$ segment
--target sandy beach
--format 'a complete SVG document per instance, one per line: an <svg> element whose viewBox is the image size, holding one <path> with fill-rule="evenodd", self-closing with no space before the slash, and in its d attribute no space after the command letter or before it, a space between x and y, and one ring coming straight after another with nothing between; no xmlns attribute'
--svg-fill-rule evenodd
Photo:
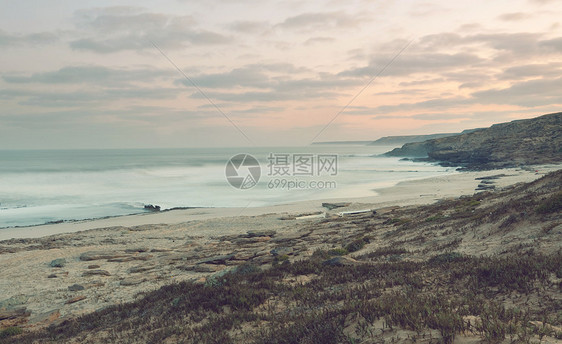
<svg viewBox="0 0 562 344"><path fill-rule="evenodd" d="M372 209L384 215L396 208L434 203L439 200L474 194L480 182L478 178L495 176L492 182L497 190L519 183L533 181L551 171L560 169L560 165L550 165L492 171L457 173L442 177L403 182L393 187L376 190L377 196L355 199L314 201L260 208L191 209L87 221L1 230L1 239L20 238L0 242L0 263L3 268L0 284L0 308L16 309L23 306L30 317L25 326L39 326L135 299L139 293L153 290L175 281L194 280L205 281L206 276L227 270L250 259L255 263L270 264L279 256L289 254L292 258L310 256L314 250L329 244L325 235L344 236L354 231L353 221L341 224L325 222L325 217L337 219L339 212ZM350 202L349 206L329 210L321 206L323 202L343 202ZM481 250L480 245L467 246L467 250ZM317 213L326 214L321 216L305 217Z"/></svg>
<svg viewBox="0 0 562 344"><path fill-rule="evenodd" d="M178 224L183 222L243 216L256 216L268 214L297 214L327 211L322 206L322 202L349 202L353 203L344 210L374 209L389 206L401 206L425 204L429 204L442 199L458 197L464 195L473 195L480 181L476 178L493 175L503 175L494 181L496 187L500 188L519 183L532 181L549 172L559 169L561 165L542 165L523 168L514 168L488 171L470 172L456 172L452 174L438 177L405 181L391 187L373 190L373 196L359 198L331 199L307 201L264 207L252 207L251 203L243 207L221 208L199 208L133 215L99 219L24 227L0 229L0 241L9 239L28 238L37 238L57 234L77 232L99 228L120 227L163 224Z"/></svg>

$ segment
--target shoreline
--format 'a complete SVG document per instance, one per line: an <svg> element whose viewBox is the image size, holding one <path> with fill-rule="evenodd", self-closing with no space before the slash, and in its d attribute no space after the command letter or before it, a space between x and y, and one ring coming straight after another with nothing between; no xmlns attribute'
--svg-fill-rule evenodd
<svg viewBox="0 0 562 344"><path fill-rule="evenodd" d="M472 256L498 254L508 249L520 252L520 245L531 245L541 252L555 252L559 246L558 238L562 227L554 218L549 222L537 221L542 215L533 214L535 222L520 217L508 229L505 224L512 209L504 203L514 198L517 205L531 191L521 183L533 181L552 171L561 170L562 164L525 168L459 173L446 176L406 181L392 187L377 189L378 196L327 200L332 203L344 202L346 206L330 209L322 206L322 201L311 201L266 207L190 209L75 223L58 224L28 229L31 238L0 241L0 263L3 267L3 278L0 282L0 305L16 317L6 321L32 329L59 323L104 308L137 300L143 294L173 283L184 282L204 283L246 264L253 264L265 269L286 260L296 261L310 258L319 250L346 249L360 239L365 249L351 250L342 258L353 264L363 256L400 246L407 260L422 261L453 248L460 253ZM497 192L486 192L476 196L458 199L462 195L472 196L481 184L496 187ZM483 217L496 213L476 228L470 224L474 215ZM520 194L517 187L508 187L518 183L525 191ZM560 179L550 178L543 185ZM320 211L327 216L313 215ZM385 260L391 256L380 257Z"/></svg>
<svg viewBox="0 0 562 344"><path fill-rule="evenodd" d="M173 209L161 211L74 221L17 227L0 228L0 240L40 238L58 234L73 233L96 229L115 227L125 227L151 225L170 225L194 221L245 216L259 216L269 214L286 215L291 214L295 215L314 212L330 212L321 205L325 202L351 202L349 206L343 208L339 210L353 211L368 208L381 208L389 206L408 206L434 203L440 200L474 194L479 183L478 178L494 175L503 175L494 182L496 187L501 188L523 182L530 182L548 173L562 168L562 164L549 164L481 171L466 171L440 176L402 181L390 187L372 189L376 194L372 196L322 199L295 202L268 206L252 207L248 204L244 207L191 208Z"/></svg>

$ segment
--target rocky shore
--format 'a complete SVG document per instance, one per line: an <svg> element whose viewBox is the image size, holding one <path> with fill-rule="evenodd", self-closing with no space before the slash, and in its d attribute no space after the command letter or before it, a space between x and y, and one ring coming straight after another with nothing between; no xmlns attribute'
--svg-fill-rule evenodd
<svg viewBox="0 0 562 344"><path fill-rule="evenodd" d="M387 153L384 155L415 158L422 158L428 161L438 162L445 166L460 166L466 170L485 170L520 166L525 165L554 163L562 160L562 113L553 113L530 119L513 121L494 125L488 128L476 130L459 135L406 144Z"/></svg>
<svg viewBox="0 0 562 344"><path fill-rule="evenodd" d="M280 213L210 219L171 224L110 227L32 239L14 239L0 242L0 261L3 277L0 286L3 298L0 302L0 328L16 327L26 332L58 328L62 329L79 316L98 312L131 302L140 302L146 296L164 286L179 283L209 284L227 274L248 269L268 270L284 264L295 264L313 259L321 259L322 266L347 269L354 269L384 262L424 263L430 257L447 254L471 257L506 255L530 251L553 254L560 250L562 234L559 212L540 213L536 209L547 200L557 195L562 184L562 172L558 171L532 183L485 190L476 194L425 205L373 207L374 211L344 214L346 210L365 208L365 204L333 202L324 204L325 217L306 218L307 213ZM552 300L546 302L542 296L525 303L523 298L510 299L512 303L536 308L549 302L560 302L551 289L541 291ZM297 282L305 284L315 280L320 272L295 277ZM491 174L473 182L501 180L501 176ZM562 283L562 276L548 277L552 287ZM95 337L83 338L84 342L98 342ZM407 332L395 332L399 337ZM115 341L123 341L121 337L115 337Z"/></svg>

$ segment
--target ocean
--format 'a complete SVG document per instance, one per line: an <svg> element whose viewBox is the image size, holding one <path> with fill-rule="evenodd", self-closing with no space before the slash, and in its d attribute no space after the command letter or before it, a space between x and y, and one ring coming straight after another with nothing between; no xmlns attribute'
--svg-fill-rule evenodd
<svg viewBox="0 0 562 344"><path fill-rule="evenodd" d="M371 196L377 195L374 189L394 185L401 181L454 173L454 169L423 162L402 161L398 158L379 156L394 147L383 146L313 145L305 147L153 149L67 150L24 150L0 151L0 228L37 225L53 222L91 219L148 212L144 205L158 205L162 210L186 207L253 207L280 204L306 200ZM237 159L227 168L228 160L237 155ZM258 163L248 165L253 156Z"/></svg>

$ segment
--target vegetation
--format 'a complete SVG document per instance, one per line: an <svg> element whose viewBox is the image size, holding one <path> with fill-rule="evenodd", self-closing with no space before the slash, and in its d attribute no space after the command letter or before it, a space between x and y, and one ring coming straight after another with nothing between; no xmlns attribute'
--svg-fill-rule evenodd
<svg viewBox="0 0 562 344"><path fill-rule="evenodd" d="M559 213L562 212L562 192L559 192L540 203L540 204L536 209L537 212L541 214L555 213Z"/></svg>
<svg viewBox="0 0 562 344"><path fill-rule="evenodd" d="M12 326L13 327L8 327L4 329L0 330L0 339L9 337L21 334L23 331L21 328Z"/></svg>
<svg viewBox="0 0 562 344"><path fill-rule="evenodd" d="M201 284L189 282L170 285L148 294L136 302L111 307L37 332L19 336L15 342L29 343L41 338L53 342L88 341L90 332L103 333L103 340L109 342L128 342L132 334L140 342L157 343L168 340L190 343L236 343L241 341L253 343L357 343L382 336L385 330L402 329L419 338L432 334L437 335L443 343L452 343L456 336L468 333L476 334L489 342L498 342L508 337L517 338L552 334L551 327L533 325L534 321L544 321L544 314L553 314L561 308L559 302L553 299L544 303L539 307L509 308L487 297L491 292L515 299L517 295L530 295L559 288L550 284L550 275L558 273L562 263L562 252L552 255L531 254L499 258L476 258L453 253L435 256L425 262L389 262L340 267L324 265L318 254L306 260L276 265L267 270L243 266L216 279L214 283ZM284 283L299 276L316 276L308 283ZM549 324L559 326L562 320L551 316L547 319ZM430 275L445 283L428 283L423 280Z"/></svg>
<svg viewBox="0 0 562 344"><path fill-rule="evenodd" d="M520 186L504 191L499 198L491 193L373 216L355 217L344 224L345 218L326 224L331 231L344 226L347 230L332 236L321 235L320 248L304 256L276 256L272 264L263 268L251 263L244 264L229 272L209 276L205 283L185 282L169 285L143 295L134 302L114 306L34 332L5 336L0 341L8 343L128 343L132 342L157 343L355 343L411 342L452 343L462 336L477 336L485 343L523 343L538 342L546 337L562 339L562 303L558 296L562 288L562 252L553 233L562 216L555 205L560 200L561 172L526 186ZM481 247L490 242L495 247L488 256L475 256L466 252L480 252ZM351 253L354 259L340 258L350 264L325 264L326 260ZM524 220L525 226L514 230ZM476 238L466 248L469 238ZM440 218L427 221L432 215ZM307 239L315 234L312 228Z"/></svg>

